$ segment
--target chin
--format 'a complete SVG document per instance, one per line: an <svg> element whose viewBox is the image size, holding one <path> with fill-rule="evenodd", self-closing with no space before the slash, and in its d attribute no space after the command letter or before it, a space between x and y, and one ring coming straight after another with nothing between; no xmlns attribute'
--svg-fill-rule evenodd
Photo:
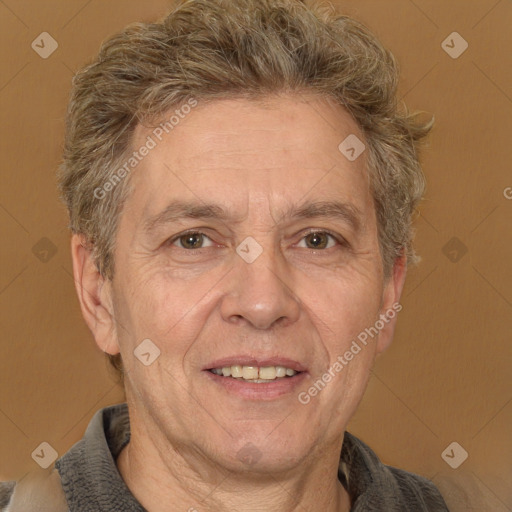
<svg viewBox="0 0 512 512"><path fill-rule="evenodd" d="M245 436L237 440L231 439L226 442L222 453L217 450L215 456L220 464L230 471L246 471L265 474L285 472L293 469L300 465L311 449L302 442L298 436L292 436L268 435L267 431L260 430L259 435ZM219 448L222 444L215 445Z"/></svg>

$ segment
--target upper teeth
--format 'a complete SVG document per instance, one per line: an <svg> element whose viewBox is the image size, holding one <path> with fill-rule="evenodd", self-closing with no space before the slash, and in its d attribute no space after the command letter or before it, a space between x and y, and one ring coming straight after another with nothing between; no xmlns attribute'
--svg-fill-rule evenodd
<svg viewBox="0 0 512 512"><path fill-rule="evenodd" d="M264 367L248 366L234 365L225 367L212 369L211 371L216 374L226 377L242 378L248 380L273 380L277 378L290 377L297 373L295 370L281 366L270 366Z"/></svg>

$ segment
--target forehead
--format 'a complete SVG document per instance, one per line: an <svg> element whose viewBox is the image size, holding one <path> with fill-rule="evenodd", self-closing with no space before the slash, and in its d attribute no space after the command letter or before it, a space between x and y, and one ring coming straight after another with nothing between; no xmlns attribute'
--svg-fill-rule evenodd
<svg viewBox="0 0 512 512"><path fill-rule="evenodd" d="M151 215L165 207L171 197L206 202L231 203L235 210L237 201L244 205L262 203L271 199L287 208L299 200L311 195L334 200L341 198L356 204L361 210L368 199L368 185L364 152L354 161L350 161L339 149L340 143L350 136L365 140L357 124L344 108L320 97L294 96L271 97L263 101L241 99L216 101L198 105L186 115L174 116L172 125L167 122L179 106L163 118L162 124L153 128L139 126L135 132L132 146L135 150L151 139L155 145L141 161L131 176L133 200L140 206L144 217Z"/></svg>

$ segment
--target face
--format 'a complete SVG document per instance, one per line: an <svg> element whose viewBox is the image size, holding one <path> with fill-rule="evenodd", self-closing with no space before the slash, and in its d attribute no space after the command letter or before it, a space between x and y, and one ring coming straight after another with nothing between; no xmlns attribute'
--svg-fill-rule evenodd
<svg viewBox="0 0 512 512"><path fill-rule="evenodd" d="M250 462L252 471L279 471L291 469L341 443L343 431L361 399L375 355L389 344L395 320L387 320L377 335L367 337L366 345L357 339L363 331L373 326L398 300L404 276L403 268L385 281L378 243L376 217L365 167L365 152L352 162L337 148L349 134L364 140L359 128L345 110L316 97L304 98L285 96L265 101L225 100L197 106L160 142L149 128L138 127L133 146L139 148L151 137L158 142L130 175L133 188L121 214L115 250L116 275L108 286L113 328L108 334L95 333L98 344L112 354L120 350L126 370L126 394L134 418L143 423L148 434L178 449L184 455L238 471ZM150 365L142 364L133 353L145 339L146 362L161 353Z"/></svg>

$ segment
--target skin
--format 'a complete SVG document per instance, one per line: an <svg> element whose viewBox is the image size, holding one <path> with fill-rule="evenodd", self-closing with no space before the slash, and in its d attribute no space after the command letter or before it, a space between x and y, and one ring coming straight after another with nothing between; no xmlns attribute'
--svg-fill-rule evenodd
<svg viewBox="0 0 512 512"><path fill-rule="evenodd" d="M305 406L297 399L349 348L355 337L399 301L406 274L404 257L396 260L392 276L385 280L378 243L376 217L365 168L365 153L351 163L337 147L351 133L365 140L356 123L344 109L316 96L281 95L262 102L240 99L200 104L142 161L130 177L134 186L121 214L115 249L115 277L107 282L98 272L79 234L72 237L74 273L82 311L99 347L109 354L121 353L126 370L125 386L133 437L116 462L121 474L137 500L150 512L173 510L258 511L350 510L350 499L336 476L343 434L364 393L374 358L391 344L396 316ZM301 363L307 371L295 389L278 397L249 397L228 391L203 370L212 360L242 354L257 357L283 356ZM144 231L145 221L163 210L172 199L220 204L234 215L228 219L185 219L166 224L150 234ZM358 229L339 217L283 218L283 212L305 201L339 200L350 204L360 212ZM161 350L161 355L147 367L134 357L133 350L147 337ZM254 262L248 264L235 250L250 235L264 250ZM207 236L192 239L199 247L193 255L187 237L175 238L187 230L198 230ZM152 130L139 125L134 135L133 148L141 146ZM250 463L239 455L249 450L253 457ZM331 232L339 239L308 234Z"/></svg>

